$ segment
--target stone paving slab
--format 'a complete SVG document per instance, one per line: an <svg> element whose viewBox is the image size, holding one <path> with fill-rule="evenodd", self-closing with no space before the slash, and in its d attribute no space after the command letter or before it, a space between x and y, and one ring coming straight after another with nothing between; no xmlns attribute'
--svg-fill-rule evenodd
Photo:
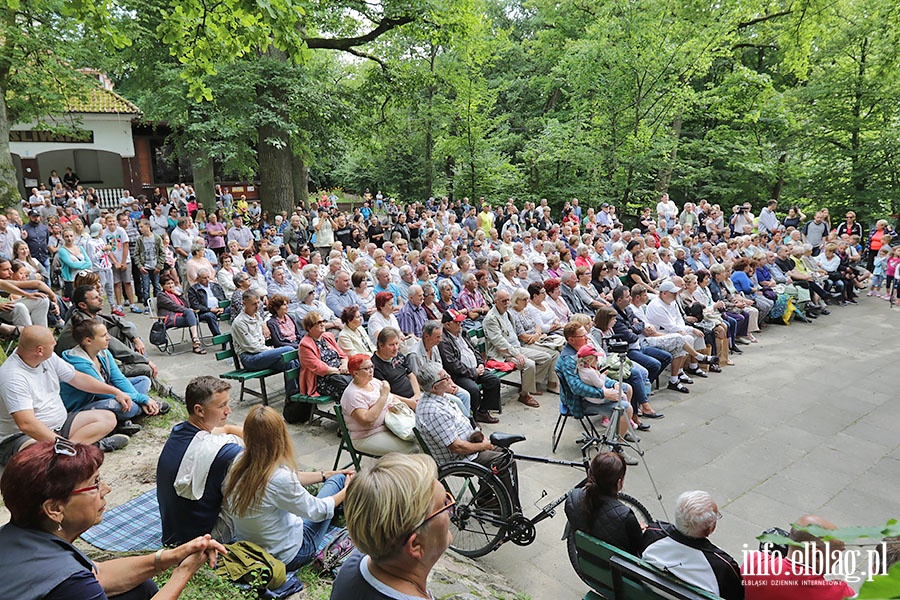
<svg viewBox="0 0 900 600"><path fill-rule="evenodd" d="M724 515L712 540L738 558L745 544L756 547L755 537L766 527L785 526L805 512L815 512L840 525L874 525L900 515L900 404L896 400L900 371L895 366L900 313L889 311L884 301L864 297L860 306L833 309L833 314L810 325L771 326L728 368L694 384L690 395L661 390L650 399L656 410L666 413L666 418L650 422L653 430L641 434L646 463L659 486L670 519L677 494L689 489L707 489L714 494ZM503 573L514 587L536 598L579 598L587 591L569 566L560 537L566 520L562 512L538 526L536 542L525 549L508 544L478 562ZM523 454L549 455L551 432L558 416L558 399L550 394L540 397L541 409L530 409L516 403L514 389L503 386L505 408L499 425L485 429L523 433L529 438L515 448ZM544 489L554 499L583 477L575 470L545 465L521 465L522 502L529 517L538 511L533 506ZM290 425L302 464L330 468L339 442L332 426ZM227 369L210 354L201 358L190 353L168 358L149 350L167 380L180 390L197 373L217 374ZM644 466L629 468L624 491L642 500L655 517L664 517ZM556 457L579 460L577 423L569 422ZM282 385L277 377L269 380L274 408L281 408ZM240 422L250 404L237 407L235 389L233 422ZM149 321L138 315L144 331L149 330Z"/></svg>

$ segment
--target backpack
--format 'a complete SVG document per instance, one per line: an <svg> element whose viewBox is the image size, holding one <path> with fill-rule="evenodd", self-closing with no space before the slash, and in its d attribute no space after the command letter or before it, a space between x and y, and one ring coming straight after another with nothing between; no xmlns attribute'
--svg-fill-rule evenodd
<svg viewBox="0 0 900 600"><path fill-rule="evenodd" d="M349 555L354 551L355 547L346 528L332 528L324 537L319 545L314 559L313 568L318 572L335 577L340 568Z"/></svg>
<svg viewBox="0 0 900 600"><path fill-rule="evenodd" d="M166 327L164 321L158 320L152 324L149 335L149 339L150 343L159 348L163 348L167 346L168 340L166 333Z"/></svg>

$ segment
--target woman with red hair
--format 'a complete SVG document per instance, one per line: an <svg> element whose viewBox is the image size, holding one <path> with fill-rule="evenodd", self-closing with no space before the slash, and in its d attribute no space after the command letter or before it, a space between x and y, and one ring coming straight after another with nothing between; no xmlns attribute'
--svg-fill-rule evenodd
<svg viewBox="0 0 900 600"><path fill-rule="evenodd" d="M7 465L0 480L0 492L11 515L10 523L0 528L0 579L3 583L3 597L22 599L67 600L97 599L144 600L155 597L177 598L193 575L205 561L214 566L219 552L227 553L224 547L207 534L173 549L161 549L154 554L121 558L95 564L73 545L75 540L90 527L100 523L110 488L100 477L99 470L104 458L103 452L95 446L73 443L63 438L34 443L15 455ZM175 566L168 582L159 593L152 577Z"/></svg>
<svg viewBox="0 0 900 600"><path fill-rule="evenodd" d="M353 378L341 397L341 406L354 447L358 450L378 456L392 452L411 453L418 451L417 443L402 440L393 434L384 424L385 416L393 403L403 402L415 411L415 401L393 395L387 382L374 378L374 367L370 355L356 354L349 358L348 369Z"/></svg>

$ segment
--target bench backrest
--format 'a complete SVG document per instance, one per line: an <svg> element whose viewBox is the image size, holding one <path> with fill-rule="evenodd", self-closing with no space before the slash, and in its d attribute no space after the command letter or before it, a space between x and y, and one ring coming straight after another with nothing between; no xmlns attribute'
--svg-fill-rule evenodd
<svg viewBox="0 0 900 600"><path fill-rule="evenodd" d="M222 350L216 351L215 356L216 360L219 361L231 359L233 363L234 369L239 370L242 368L239 358L234 350L231 333L224 333L213 337L212 342L213 345L222 345Z"/></svg>
<svg viewBox="0 0 900 600"><path fill-rule="evenodd" d="M286 370L283 373L285 383L298 379L302 367L298 367ZM299 353L297 349L284 353L282 356L282 363L288 363L299 359Z"/></svg>
<svg viewBox="0 0 900 600"><path fill-rule="evenodd" d="M697 600L721 600L718 596L684 582L639 558L608 544L581 531L575 533L579 568L584 579L594 590L606 597L618 600L657 600L664 599Z"/></svg>
<svg viewBox="0 0 900 600"><path fill-rule="evenodd" d="M479 327L474 329L469 330L467 334L477 351L481 353L483 360L486 360L486 345L485 336L483 328Z"/></svg>

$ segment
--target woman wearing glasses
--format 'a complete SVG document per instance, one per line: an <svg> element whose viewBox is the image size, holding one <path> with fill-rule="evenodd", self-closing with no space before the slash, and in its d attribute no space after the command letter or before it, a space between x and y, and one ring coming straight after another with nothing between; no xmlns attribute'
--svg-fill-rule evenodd
<svg viewBox="0 0 900 600"><path fill-rule="evenodd" d="M223 546L206 535L171 549L161 549L154 554L115 559L95 564L73 545L81 534L101 521L110 487L100 479L99 470L105 457L100 449L90 445L74 444L62 438L33 443L13 457L4 470L0 484L3 500L11 515L10 522L0 530L0 578L3 582L3 597L22 599L73 600L104 598L128 600L143 600L155 597L177 598L193 575L205 561L214 567L219 552L227 553ZM172 577L159 593L151 577L173 567Z"/></svg>
<svg viewBox="0 0 900 600"><path fill-rule="evenodd" d="M312 561L319 543L329 528L336 509L344 501L345 489L353 471L336 471L300 472L297 466L293 445L282 416L270 407L256 406L248 413L243 426L244 450L234 461L224 487L223 512L233 521L236 538L259 545L285 564L288 571L295 570ZM322 483L317 496L313 496L303 486Z"/></svg>
<svg viewBox="0 0 900 600"><path fill-rule="evenodd" d="M393 403L404 402L415 411L415 401L391 394L388 382L374 378L374 366L370 356L366 354L355 354L349 358L348 369L354 379L346 388L341 398L341 407L346 418L347 427L355 449L379 456L394 452L409 453L418 451L415 443L402 440L392 433L384 424L385 416Z"/></svg>
<svg viewBox="0 0 900 600"><path fill-rule="evenodd" d="M348 486L346 503L344 508L349 532L358 550L348 557L333 584L331 600L355 600L361 598L433 598L427 587L428 576L435 564L450 544L449 522L455 508L455 501L437 479L437 469L433 459L425 455L390 454L363 468Z"/></svg>
<svg viewBox="0 0 900 600"><path fill-rule="evenodd" d="M299 359L302 366L299 382L300 393L309 396L331 396L339 399L351 380L347 367L348 356L338 345L333 335L326 332L326 319L317 311L310 311L303 319L302 324L306 332L299 345Z"/></svg>

